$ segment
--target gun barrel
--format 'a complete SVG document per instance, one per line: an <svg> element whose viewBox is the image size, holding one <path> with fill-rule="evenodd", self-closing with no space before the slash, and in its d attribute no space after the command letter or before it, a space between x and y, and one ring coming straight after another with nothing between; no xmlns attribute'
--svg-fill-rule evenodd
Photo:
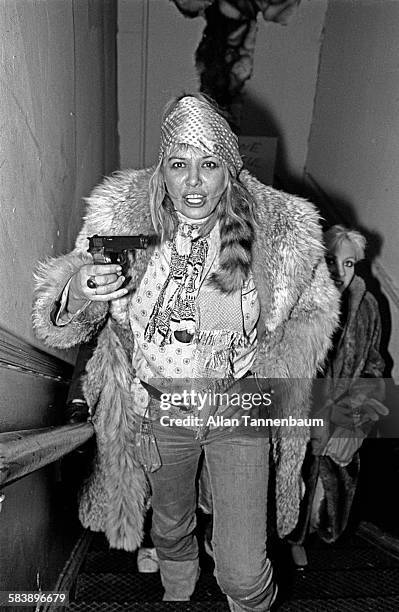
<svg viewBox="0 0 399 612"><path fill-rule="evenodd" d="M138 249L146 249L148 246L150 238L144 235L126 236L103 236L93 235L89 240L90 250L103 249L107 252L119 252Z"/></svg>

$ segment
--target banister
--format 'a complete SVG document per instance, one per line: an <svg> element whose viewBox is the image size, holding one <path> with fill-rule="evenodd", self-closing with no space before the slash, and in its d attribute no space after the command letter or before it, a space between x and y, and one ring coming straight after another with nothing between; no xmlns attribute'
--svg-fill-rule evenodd
<svg viewBox="0 0 399 612"><path fill-rule="evenodd" d="M0 485L4 486L59 459L80 446L94 435L93 423L87 422L54 427L0 433Z"/></svg>
<svg viewBox="0 0 399 612"><path fill-rule="evenodd" d="M74 367L69 363L38 348L16 334L0 325L0 367L8 368L33 375L55 380L60 383L65 383L69 385Z"/></svg>

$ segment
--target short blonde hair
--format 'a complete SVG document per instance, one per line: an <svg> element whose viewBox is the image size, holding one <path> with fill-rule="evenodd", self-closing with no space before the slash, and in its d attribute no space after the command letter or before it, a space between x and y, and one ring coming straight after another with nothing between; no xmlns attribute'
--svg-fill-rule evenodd
<svg viewBox="0 0 399 612"><path fill-rule="evenodd" d="M355 252L356 262L365 258L366 239L359 231L348 228L342 225L334 225L324 232L324 240L327 251L333 251L335 248L340 246L345 239L352 244Z"/></svg>

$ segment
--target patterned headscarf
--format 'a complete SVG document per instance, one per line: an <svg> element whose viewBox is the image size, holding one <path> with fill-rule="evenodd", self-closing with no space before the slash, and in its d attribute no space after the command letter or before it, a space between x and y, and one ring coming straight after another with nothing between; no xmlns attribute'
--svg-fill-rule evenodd
<svg viewBox="0 0 399 612"><path fill-rule="evenodd" d="M173 109L166 117L161 127L160 161L168 153L173 145L185 144L193 146L210 155L215 155L225 162L232 175L236 177L242 169L243 164L238 147L238 139L231 129L227 121L216 111L214 107L205 100L200 100L192 96L185 96L179 100Z"/></svg>

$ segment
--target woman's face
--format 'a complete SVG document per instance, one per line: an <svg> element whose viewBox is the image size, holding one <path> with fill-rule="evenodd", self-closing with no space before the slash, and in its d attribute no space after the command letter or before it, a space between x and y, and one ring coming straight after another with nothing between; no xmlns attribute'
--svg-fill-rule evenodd
<svg viewBox="0 0 399 612"><path fill-rule="evenodd" d="M326 258L327 265L331 276L336 286L341 293L349 286L354 276L355 271L356 255L355 250L352 244L349 240L345 239L333 249L328 251Z"/></svg>
<svg viewBox="0 0 399 612"><path fill-rule="evenodd" d="M188 148L172 152L165 162L164 167L164 178L167 191L175 209L191 219L198 220L208 217L215 209L227 186L227 174L219 158L205 153L193 148Z"/></svg>

